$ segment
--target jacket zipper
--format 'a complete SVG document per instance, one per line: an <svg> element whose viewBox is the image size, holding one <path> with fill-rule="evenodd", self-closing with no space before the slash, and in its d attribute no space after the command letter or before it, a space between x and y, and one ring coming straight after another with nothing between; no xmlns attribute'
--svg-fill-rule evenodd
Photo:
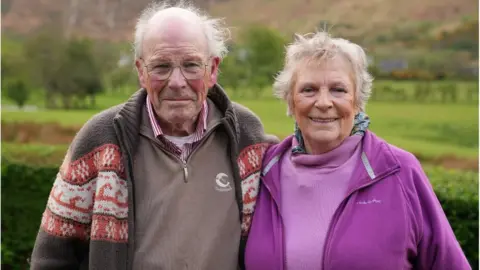
<svg viewBox="0 0 480 270"><path fill-rule="evenodd" d="M201 140L198 143L193 150L189 155L185 161L184 161L177 157L178 160L180 160L183 166L184 176L184 180L186 184L188 181L188 177L189 175L187 165L188 161L190 160L192 155L202 146L211 134L215 131L216 127L220 125L220 123L215 123L203 136Z"/></svg>
<svg viewBox="0 0 480 270"><path fill-rule="evenodd" d="M394 170L368 183L358 187L349 192L346 197L344 197L342 201L335 211L327 231L327 237L325 241L322 260L323 260L322 265L322 269L326 269L326 260L331 248L331 240L333 237L335 227L340 219L344 208L350 196L358 191L375 183L382 180L388 176L396 172L398 170ZM342 209L342 211L338 210Z"/></svg>
<svg viewBox="0 0 480 270"><path fill-rule="evenodd" d="M183 162L184 178L185 183L189 182L188 181L188 173L187 164L184 160Z"/></svg>
<svg viewBox="0 0 480 270"><path fill-rule="evenodd" d="M220 125L220 124L221 123L217 122L204 134L202 138L198 143L198 144L189 155L185 161L170 152L162 145L158 142L156 138L153 141L163 150L169 155L180 163L182 167L184 176L184 182L187 183L189 174L187 164L191 157L204 142L205 142L209 135L215 131L216 127Z"/></svg>

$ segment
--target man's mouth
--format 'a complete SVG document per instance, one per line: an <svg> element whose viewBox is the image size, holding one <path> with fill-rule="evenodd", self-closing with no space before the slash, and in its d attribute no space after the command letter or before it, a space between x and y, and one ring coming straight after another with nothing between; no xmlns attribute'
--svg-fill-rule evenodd
<svg viewBox="0 0 480 270"><path fill-rule="evenodd" d="M193 99L185 98L178 98L174 99L164 99L167 101L190 101Z"/></svg>

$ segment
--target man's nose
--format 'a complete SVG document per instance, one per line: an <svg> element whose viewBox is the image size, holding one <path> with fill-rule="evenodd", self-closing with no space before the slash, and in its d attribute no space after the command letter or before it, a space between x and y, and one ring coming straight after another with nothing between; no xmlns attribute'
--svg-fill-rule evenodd
<svg viewBox="0 0 480 270"><path fill-rule="evenodd" d="M186 86L186 82L185 78L182 73L180 69L180 67L175 67L171 72L171 74L168 81L168 86L173 89L178 88L182 88Z"/></svg>

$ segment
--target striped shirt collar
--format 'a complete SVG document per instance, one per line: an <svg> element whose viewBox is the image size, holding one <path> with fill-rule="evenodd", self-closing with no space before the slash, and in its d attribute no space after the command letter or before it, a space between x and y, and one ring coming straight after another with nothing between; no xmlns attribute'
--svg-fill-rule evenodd
<svg viewBox="0 0 480 270"><path fill-rule="evenodd" d="M198 118L196 129L194 133L194 137L193 142L195 142L201 139L203 135L207 128L207 124L208 106L207 101L204 101L203 105ZM154 136L157 138L162 135L164 135L164 134L155 116L154 112L153 107L149 99L148 94L146 100L147 109L152 128L153 128Z"/></svg>

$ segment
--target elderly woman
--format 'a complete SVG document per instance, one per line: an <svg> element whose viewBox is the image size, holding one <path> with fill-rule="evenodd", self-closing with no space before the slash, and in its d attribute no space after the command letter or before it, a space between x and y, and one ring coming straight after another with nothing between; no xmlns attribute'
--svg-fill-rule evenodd
<svg viewBox="0 0 480 270"><path fill-rule="evenodd" d="M366 54L361 47L344 39L332 38L326 33L320 32L309 36L296 36L295 42L287 47L285 68L276 79L273 90L288 104L288 113L295 119L295 132L280 143L269 148L263 157L260 187L246 245L245 264L247 270L282 269L368 270L423 269L471 269L436 196L419 162L411 153L389 144L367 129L370 121L365 112L365 107L371 91L372 79L367 70Z"/></svg>

